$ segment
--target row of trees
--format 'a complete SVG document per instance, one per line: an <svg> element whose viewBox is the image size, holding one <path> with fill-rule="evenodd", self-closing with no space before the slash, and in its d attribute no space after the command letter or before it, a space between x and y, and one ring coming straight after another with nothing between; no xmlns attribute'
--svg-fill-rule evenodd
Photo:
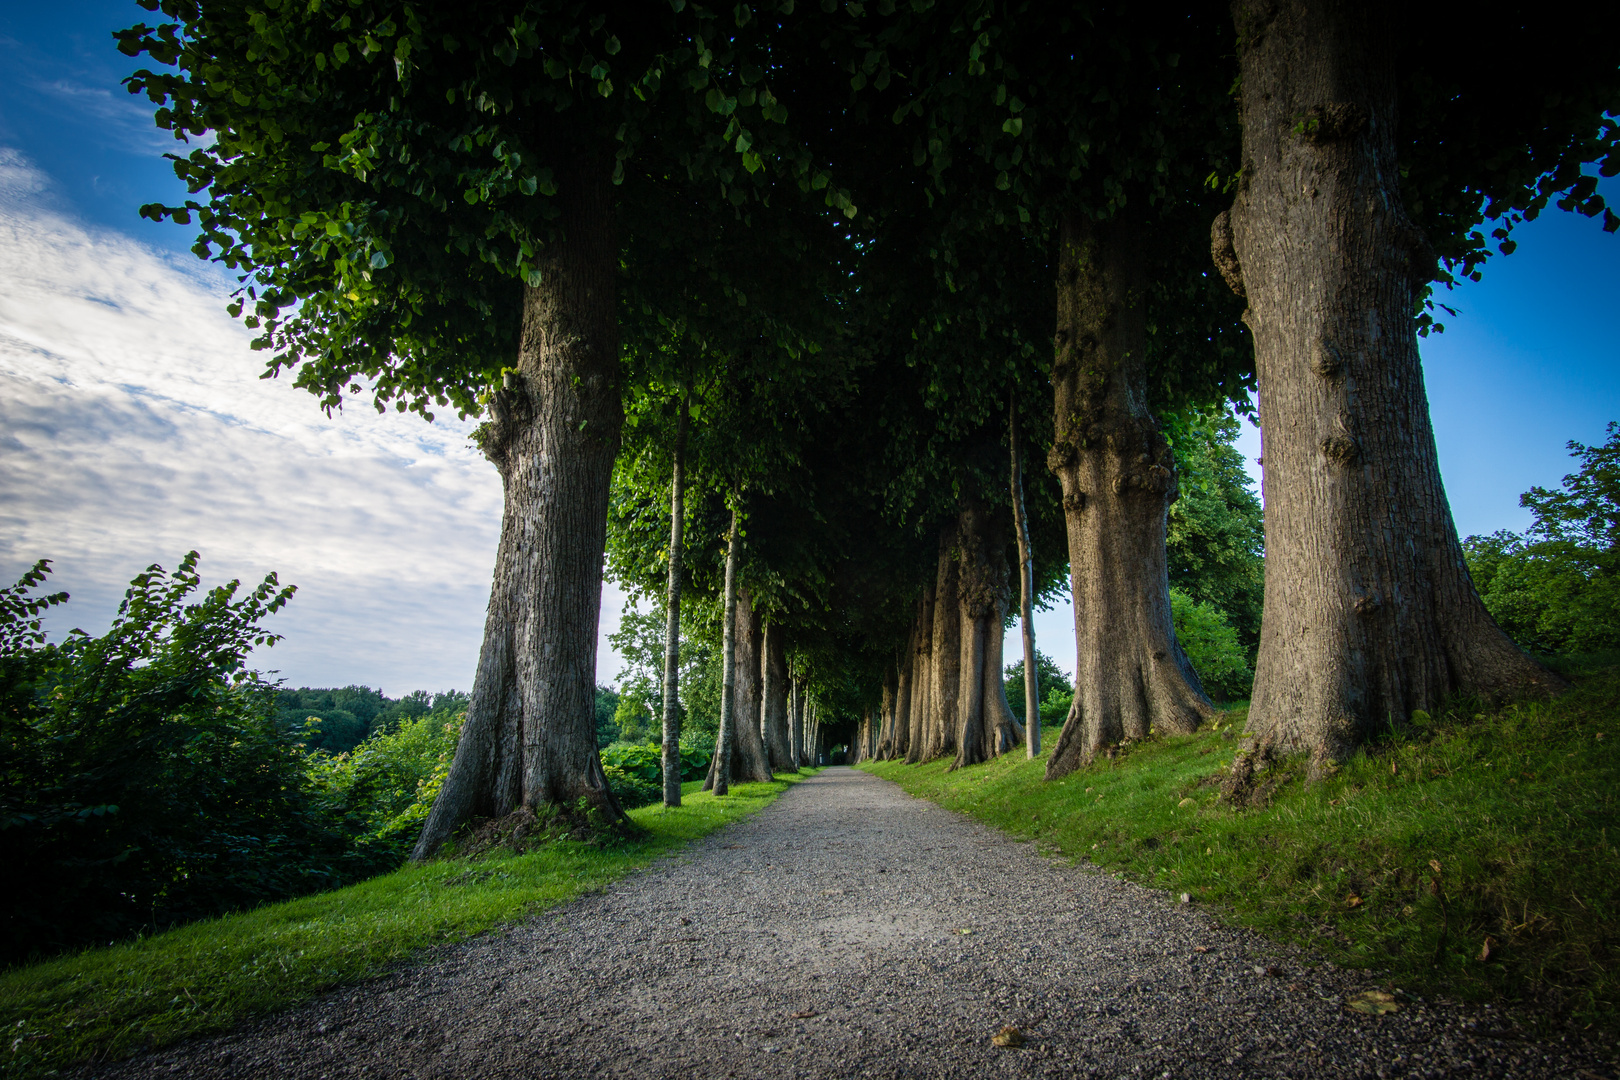
<svg viewBox="0 0 1620 1080"><path fill-rule="evenodd" d="M1556 202L1620 228L1585 167L1615 172L1620 72L1612 34L1567 39L1536 11L1512 12L1521 57L1486 80L1452 58L1490 53L1492 29L1342 0L1131 7L929 2L720 8L674 0L667 11L551 0L473 0L451 14L391 0L249 12L146 0L173 22L121 32L124 50L160 61L130 79L177 137L212 136L175 162L197 199L144 212L202 226L197 251L243 273L238 309L281 370L335 408L350 394L425 413L446 405L487 416L478 441L504 480L506 501L485 638L457 758L417 850L427 855L466 819L548 802L617 814L592 738L594 650L603 559L630 589L665 601L665 760L678 759L678 627L690 616L717 628L722 655L716 782L768 765L788 668L829 718L865 718L864 752L973 761L1037 741L1035 708L1009 709L998 662L1017 560L1022 598L1068 584L1077 614L1074 700L1047 767L1057 777L1117 740L1191 729L1214 708L1175 631L1172 574L1189 604L1218 602L1257 643L1250 732L1326 765L1385 723L1455 692L1555 692L1562 684L1499 631L1472 587L1439 478L1416 343L1438 312L1431 289L1512 250L1511 227ZM1204 563L1171 563L1172 507L1197 486L1176 455L1179 432L1257 392L1265 446L1264 615L1251 582L1208 597ZM1197 484L1230 485L1229 467L1212 458ZM764 729L749 718L758 679Z"/></svg>

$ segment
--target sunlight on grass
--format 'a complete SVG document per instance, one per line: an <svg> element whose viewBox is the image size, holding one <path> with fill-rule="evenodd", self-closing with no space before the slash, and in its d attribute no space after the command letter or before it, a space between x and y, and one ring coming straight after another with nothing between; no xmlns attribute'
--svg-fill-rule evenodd
<svg viewBox="0 0 1620 1080"><path fill-rule="evenodd" d="M411 866L349 887L181 927L143 940L97 949L0 973L0 1024L6 1032L0 1067L8 1075L28 1075L73 1062L116 1058L193 1035L223 1030L248 1017L289 1007L334 987L368 977L431 946L458 941L593 892L687 842L760 809L814 770L767 783L734 785L725 800L698 791L701 782L683 784L683 806L667 811L659 804L630 811L630 816L647 830L640 838L604 848L567 840L525 854L442 860Z"/></svg>
<svg viewBox="0 0 1620 1080"><path fill-rule="evenodd" d="M1219 780L1234 755L1246 710L1235 711L1195 735L1138 745L1056 782L1044 782L1045 756L1031 763L1019 754L951 773L946 760L913 767L885 761L860 766L908 790L1072 858L1082 858L1173 895L1185 892L1241 923L1306 944L1343 965L1387 970L1394 982L1413 991L1474 1000L1532 1000L1593 1031L1620 1032L1620 849L1620 668L1587 675L1568 695L1552 703L1526 702L1489 712L1467 701L1378 742L1322 783L1306 784L1301 761L1284 761L1259 778L1277 786L1266 806L1237 810L1219 800Z"/></svg>

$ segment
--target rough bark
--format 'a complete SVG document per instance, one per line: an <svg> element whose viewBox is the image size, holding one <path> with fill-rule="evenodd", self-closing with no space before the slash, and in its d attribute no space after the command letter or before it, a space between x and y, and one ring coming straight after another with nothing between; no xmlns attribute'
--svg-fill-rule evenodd
<svg viewBox="0 0 1620 1080"><path fill-rule="evenodd" d="M665 806L679 806L681 802L681 782L679 682L679 637L682 582L682 545L684 478L684 457L689 410L683 401L678 419L672 471L671 509L672 516L666 606L667 614L663 682L663 800Z"/></svg>
<svg viewBox="0 0 1620 1080"><path fill-rule="evenodd" d="M789 682L783 631L776 623L767 623L763 629L763 645L761 657L762 692L762 734L771 772L792 772L797 769L792 756L789 710Z"/></svg>
<svg viewBox="0 0 1620 1080"><path fill-rule="evenodd" d="M805 706L803 680L795 676L791 681L790 710L790 746L794 772L805 764Z"/></svg>
<svg viewBox="0 0 1620 1080"><path fill-rule="evenodd" d="M1039 755L1041 748L1038 675L1035 658L1036 642L1032 617L1034 585L1034 569L1024 494L1020 440L1016 403L1009 403L1010 490L1019 560L1021 637L1024 660L1024 726L1027 758L1033 759Z"/></svg>
<svg viewBox="0 0 1620 1080"><path fill-rule="evenodd" d="M565 176L557 200L561 238L541 252L542 284L524 289L522 332L517 367L491 401L491 420L479 433L481 448L503 478L503 517L483 640L467 715L453 764L412 854L416 860L430 856L468 820L551 804L572 808L582 799L609 823L627 820L605 781L594 735L595 663L608 492L621 429L616 291L617 250L607 170L587 163Z"/></svg>
<svg viewBox="0 0 1620 1080"><path fill-rule="evenodd" d="M957 585L960 661L960 675L957 716L956 756L953 768L976 764L1009 751L1025 738L1023 729L1017 723L1006 698L1001 663L1009 591L1005 544L1008 522L1004 515L975 500L968 500L959 510L955 559L959 568Z"/></svg>
<svg viewBox="0 0 1620 1080"><path fill-rule="evenodd" d="M923 754L927 740L926 730L932 707L932 649L935 602L936 581L927 585L919 601L913 661L912 700L909 721L909 744L905 761L911 765L925 760Z"/></svg>
<svg viewBox="0 0 1620 1080"><path fill-rule="evenodd" d="M1110 744L1158 733L1189 732L1214 711L1174 634L1168 591L1166 537L1168 508L1176 493L1173 455L1147 402L1146 330L1143 306L1145 286L1139 237L1123 214L1103 224L1072 212L1062 218L1057 283L1058 325L1055 337L1055 441L1047 462L1063 483L1077 647L1075 700L1045 771L1049 779L1067 774Z"/></svg>
<svg viewBox="0 0 1620 1080"><path fill-rule="evenodd" d="M898 662L895 701L894 736L889 757L894 760L904 760L909 752L913 679L916 661L916 646L917 628L915 619Z"/></svg>
<svg viewBox="0 0 1620 1080"><path fill-rule="evenodd" d="M1244 317L1254 336L1263 444L1266 547L1265 610L1248 728L1263 744L1311 752L1319 764L1346 758L1370 733L1460 691L1494 696L1561 690L1563 682L1527 657L1495 626L1471 585L1440 476L1413 320L1415 293L1434 273L1434 253L1403 207L1396 154L1398 14L1389 7L1328 0L1268 0L1234 5L1240 43L1243 173L1236 201L1211 232L1219 269L1249 305Z"/></svg>
<svg viewBox="0 0 1620 1080"><path fill-rule="evenodd" d="M921 743L917 755L918 761L929 761L954 751L958 721L958 702L961 678L961 626L958 591L960 572L956 543L956 523L952 522L942 528L933 600L932 634L929 655L928 708L923 718Z"/></svg>
<svg viewBox="0 0 1620 1080"><path fill-rule="evenodd" d="M772 778L771 763L761 732L761 720L764 702L762 670L764 635L761 620L755 612L747 589L738 588L736 624L735 683L732 767L730 779L734 782L769 782Z"/></svg>
<svg viewBox="0 0 1620 1080"><path fill-rule="evenodd" d="M735 679L737 592L737 575L741 541L740 518L738 511L733 509L726 557L723 603L721 702L716 747L704 785L704 790L712 790L717 797L728 794L731 771L733 734L736 726L735 713L736 688Z"/></svg>
<svg viewBox="0 0 1620 1080"><path fill-rule="evenodd" d="M894 733L895 729L898 673L895 667L891 665L885 672L882 685L882 700L880 710L880 722L874 757L879 760L887 760L893 756Z"/></svg>

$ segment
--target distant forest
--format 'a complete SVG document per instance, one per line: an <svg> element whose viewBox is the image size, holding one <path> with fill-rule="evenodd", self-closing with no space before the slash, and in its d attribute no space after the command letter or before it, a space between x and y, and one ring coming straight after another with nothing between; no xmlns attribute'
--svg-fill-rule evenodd
<svg viewBox="0 0 1620 1080"><path fill-rule="evenodd" d="M276 726L286 733L303 732L303 742L310 748L337 754L350 751L371 735L396 728L403 721L417 718L438 711L457 712L465 708L468 698L466 693L454 690L433 693L417 690L399 699L388 698L381 691L357 685L340 688L315 688L281 689L276 696Z"/></svg>

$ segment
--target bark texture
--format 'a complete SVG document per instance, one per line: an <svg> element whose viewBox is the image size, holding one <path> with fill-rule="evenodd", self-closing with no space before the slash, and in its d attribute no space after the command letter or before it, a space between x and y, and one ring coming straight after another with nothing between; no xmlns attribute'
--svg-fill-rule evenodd
<svg viewBox="0 0 1620 1080"><path fill-rule="evenodd" d="M663 680L662 760L663 768L663 799L665 807L681 805L681 762L679 741L681 732L679 694L679 636L682 583L682 547L685 445L687 432L688 411L684 401L678 420L672 472L671 511L672 515L666 604L667 614Z"/></svg>
<svg viewBox="0 0 1620 1080"><path fill-rule="evenodd" d="M452 766L412 854L425 859L473 817L502 816L522 806L586 804L610 823L626 820L603 774L594 736L595 658L609 486L621 428L616 290L617 248L607 170L587 163L564 177L556 202L562 236L539 255L543 284L524 289L523 326L517 368L491 400L491 421L479 430L480 446L503 478L503 517L484 636L466 719Z"/></svg>
<svg viewBox="0 0 1620 1080"><path fill-rule="evenodd" d="M958 565L958 609L960 660L955 768L979 763L1011 750L1024 740L1024 730L1017 722L1006 698L1001 662L1009 594L1006 543L1009 521L1003 512L993 511L981 501L969 500L959 510L954 557Z"/></svg>
<svg viewBox="0 0 1620 1080"><path fill-rule="evenodd" d="M1172 453L1148 404L1143 272L1139 237L1122 216L1101 224L1073 212L1062 218L1057 286L1058 326L1054 341L1055 441L1047 462L1062 482L1069 551L1077 649L1075 701L1046 768L1048 779L1066 775L1112 743L1159 733L1189 732L1214 711L1174 634L1168 591L1166 537L1168 508L1177 491Z"/></svg>
<svg viewBox="0 0 1620 1080"><path fill-rule="evenodd" d="M933 614L929 655L929 681L927 710L922 720L922 740L917 752L917 761L929 761L955 751L958 722L958 703L961 685L961 629L959 589L961 570L957 549L956 522L942 527L933 600Z"/></svg>
<svg viewBox="0 0 1620 1080"><path fill-rule="evenodd" d="M893 727L893 738L889 756L892 760L903 760L908 756L909 750L913 678L916 660L916 641L918 630L914 619L905 645L899 657L896 672L895 712Z"/></svg>
<svg viewBox="0 0 1620 1080"><path fill-rule="evenodd" d="M1033 759L1039 755L1041 748L1040 698L1036 665L1036 640L1032 619L1034 584L1034 565L1025 503L1019 427L1016 404L1009 404L1010 491L1019 561L1021 638L1024 661L1024 726L1027 758Z"/></svg>
<svg viewBox="0 0 1620 1080"><path fill-rule="evenodd" d="M1280 750L1309 750L1321 762L1344 760L1371 732L1460 690L1490 696L1562 689L1563 682L1527 657L1494 625L1471 585L1440 477L1413 321L1415 293L1434 273L1434 252L1403 207L1396 156L1396 14L1391 7L1330 0L1245 0L1233 6L1240 44L1243 172L1235 203L1211 231L1217 267L1249 305L1244 318L1254 335L1263 439L1266 546L1265 612L1248 730Z"/></svg>
<svg viewBox="0 0 1620 1080"><path fill-rule="evenodd" d="M915 624L912 663L911 698L908 720L908 745L905 761L913 765L925 760L922 755L927 738L925 732L931 707L932 683L932 652L933 626L937 577L936 581L927 585L918 603L918 613Z"/></svg>
<svg viewBox="0 0 1620 1080"><path fill-rule="evenodd" d="M761 732L761 718L764 698L762 677L764 633L761 621L755 612L747 589L739 588L736 606L732 750L730 780L735 783L771 781L771 764Z"/></svg>
<svg viewBox="0 0 1620 1080"><path fill-rule="evenodd" d="M738 586L737 579L741 540L740 514L733 508L725 568L722 622L722 660L720 717L715 750L703 790L712 790L717 797L728 794L736 720L735 713L736 692L735 673Z"/></svg>
<svg viewBox="0 0 1620 1080"><path fill-rule="evenodd" d="M790 707L790 738L793 769L796 771L807 763L805 748L805 705L803 680L794 676L791 680Z"/></svg>
<svg viewBox="0 0 1620 1080"><path fill-rule="evenodd" d="M767 623L763 628L761 661L762 697L761 725L764 745L772 772L792 772L796 770L792 754L789 703L789 681L783 629L775 623Z"/></svg>

